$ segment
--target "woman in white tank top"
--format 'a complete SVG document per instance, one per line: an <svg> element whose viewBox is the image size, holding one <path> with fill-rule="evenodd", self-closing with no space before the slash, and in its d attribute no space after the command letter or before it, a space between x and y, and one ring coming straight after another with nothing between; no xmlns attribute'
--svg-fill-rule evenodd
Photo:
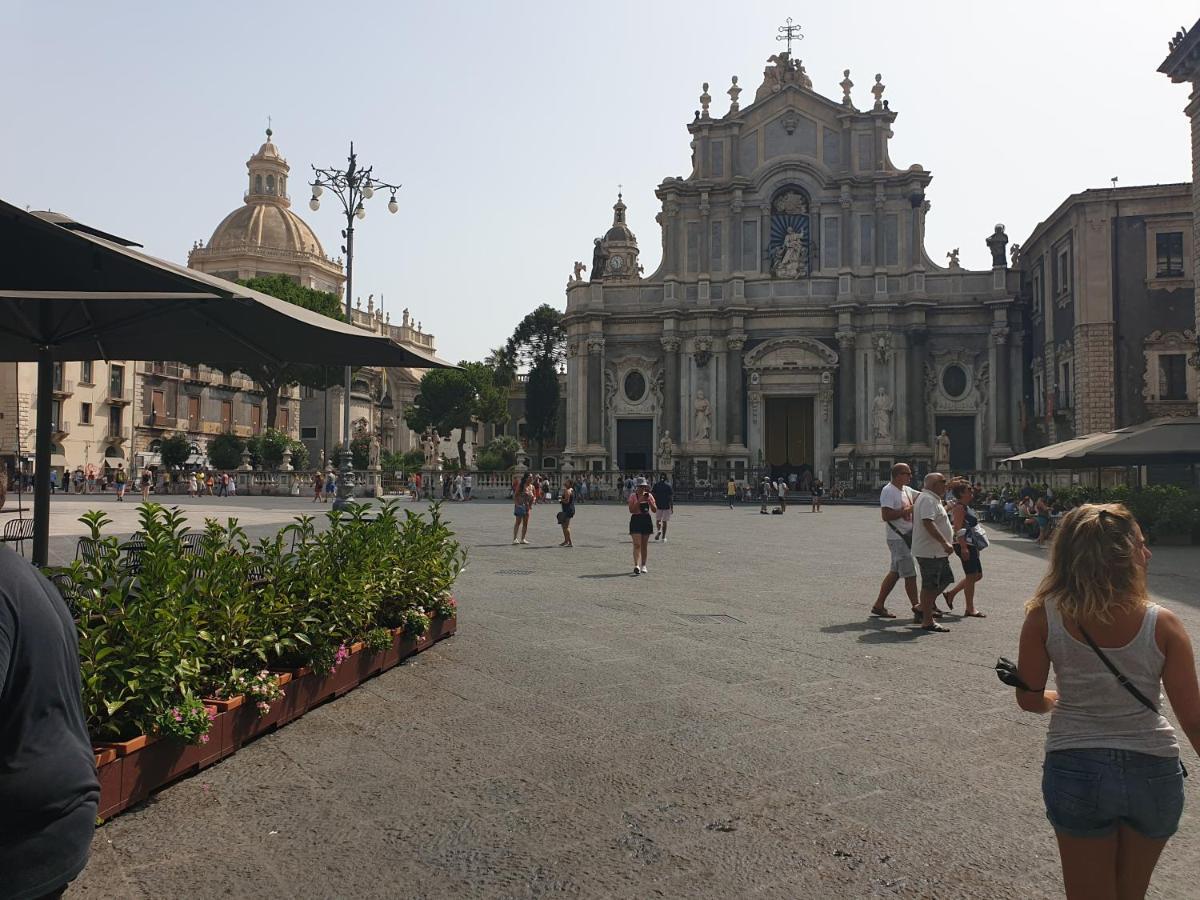
<svg viewBox="0 0 1200 900"><path fill-rule="evenodd" d="M1195 750L1200 753L1200 695L1191 640L1177 616L1149 600L1145 571L1151 556L1139 526L1124 505L1084 505L1065 516L1054 536L1049 570L1029 603L1021 634L1018 674L1031 691L1017 690L1017 703L1026 711L1051 714L1042 780L1047 814L1057 836L1067 897L1095 900L1143 898L1165 841L1176 831L1183 806L1183 772L1174 728L1158 711L1164 686L1180 725ZM1089 642L1089 638L1141 698L1120 682ZM1053 664L1057 691L1035 688L1045 684Z"/></svg>

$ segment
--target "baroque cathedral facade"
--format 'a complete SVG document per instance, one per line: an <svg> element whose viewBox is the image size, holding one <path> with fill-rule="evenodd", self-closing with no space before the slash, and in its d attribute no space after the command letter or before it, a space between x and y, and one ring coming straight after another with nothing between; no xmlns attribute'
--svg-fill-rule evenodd
<svg viewBox="0 0 1200 900"><path fill-rule="evenodd" d="M837 101L816 93L801 61L784 51L771 57L751 103L739 103L742 90L734 77L725 114L714 111L706 83L690 132L693 170L685 177L668 177L657 187L663 261L654 273L644 273L622 197L618 197L610 230L595 242L589 274L579 262L567 287L567 416L564 460L574 469L687 470L702 479L761 470L833 482L885 473L896 460L963 470L991 468L1018 449L1023 347L1018 272L1007 264L1003 226L986 238L994 266L981 272L960 268L955 250L944 267L930 259L923 244L930 172L918 165L898 169L888 154L894 120L880 75L876 75L867 108L856 107L848 70Z"/></svg>

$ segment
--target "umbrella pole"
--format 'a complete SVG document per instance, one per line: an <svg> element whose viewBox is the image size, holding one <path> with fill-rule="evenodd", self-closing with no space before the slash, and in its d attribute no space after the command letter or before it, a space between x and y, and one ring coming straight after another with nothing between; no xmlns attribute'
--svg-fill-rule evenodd
<svg viewBox="0 0 1200 900"><path fill-rule="evenodd" d="M44 347L38 350L34 497L34 510L33 564L44 567L48 561L50 464L51 448L53 373L54 364L51 349Z"/></svg>

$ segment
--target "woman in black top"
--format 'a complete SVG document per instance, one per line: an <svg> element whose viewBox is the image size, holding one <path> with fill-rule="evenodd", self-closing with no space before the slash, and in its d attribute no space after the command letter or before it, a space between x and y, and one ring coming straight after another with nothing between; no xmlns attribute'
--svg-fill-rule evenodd
<svg viewBox="0 0 1200 900"><path fill-rule="evenodd" d="M984 617L985 613L977 612L974 602L975 586L983 577L979 551L974 540L975 528L978 524L978 519L969 507L975 495L973 486L964 479L956 479L951 482L950 489L954 499L948 509L955 535L953 550L963 564L964 578L943 594L949 606L952 610L954 597L961 591L964 595L966 608L964 615L970 617Z"/></svg>
<svg viewBox="0 0 1200 900"><path fill-rule="evenodd" d="M564 539L559 547L572 547L573 543L570 528L572 519L575 513L575 492L573 480L569 478L564 481L563 488L560 498L561 510L558 515L558 520L563 532Z"/></svg>
<svg viewBox="0 0 1200 900"><path fill-rule="evenodd" d="M628 509L631 514L629 530L632 539L634 563L634 576L648 572L646 565L649 539L654 527L651 514L657 511L657 506L646 479L638 477L634 489L628 500Z"/></svg>

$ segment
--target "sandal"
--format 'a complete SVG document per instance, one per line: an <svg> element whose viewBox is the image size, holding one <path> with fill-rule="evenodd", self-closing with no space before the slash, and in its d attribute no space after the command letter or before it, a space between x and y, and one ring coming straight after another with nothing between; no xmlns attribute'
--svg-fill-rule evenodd
<svg viewBox="0 0 1200 900"><path fill-rule="evenodd" d="M964 617L977 617L982 618L986 617L986 614L981 612L976 611L964 612Z"/></svg>
<svg viewBox="0 0 1200 900"><path fill-rule="evenodd" d="M945 600L949 609L953 611L953 596L947 592L942 594L944 600Z"/></svg>
<svg viewBox="0 0 1200 900"><path fill-rule="evenodd" d="M933 624L921 626L922 630L929 632L943 633L947 633L951 630L937 623L933 623Z"/></svg>
<svg viewBox="0 0 1200 900"><path fill-rule="evenodd" d="M885 608L880 609L872 608L870 612L871 615L882 618L892 619L896 618L896 615Z"/></svg>

